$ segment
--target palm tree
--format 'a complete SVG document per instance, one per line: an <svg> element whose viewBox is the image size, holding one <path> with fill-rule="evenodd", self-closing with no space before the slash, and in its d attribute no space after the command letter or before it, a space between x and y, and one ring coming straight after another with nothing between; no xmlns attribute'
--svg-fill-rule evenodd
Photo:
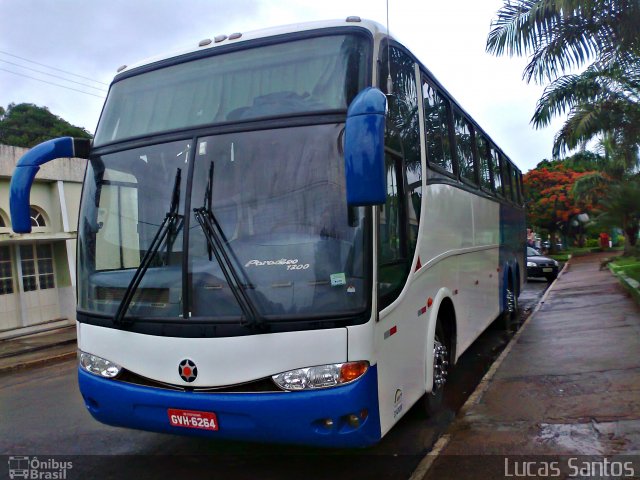
<svg viewBox="0 0 640 480"><path fill-rule="evenodd" d="M532 121L535 127L539 128L547 126L555 115L568 113L568 119L555 137L553 152L555 157L586 143L594 137L610 137L615 139L619 152L623 154L627 168L632 169L636 166L638 159L637 153L640 142L640 82L631 77L617 65L604 68L594 64L581 74L571 74L561 77L550 84L538 102Z"/></svg>
<svg viewBox="0 0 640 480"><path fill-rule="evenodd" d="M636 0L506 0L505 4L499 11L487 41L487 51L499 55L505 54L530 55L531 59L523 74L526 81L550 82L538 104L532 120L535 127L540 128L548 125L553 116L569 112L569 117L555 139L553 154L557 157L599 135L615 132L619 143L626 145L629 163L637 163L637 147L640 143L640 49L640 2ZM580 68L590 64L581 74L567 74L572 69Z"/></svg>
<svg viewBox="0 0 640 480"><path fill-rule="evenodd" d="M531 59L524 72L524 77L528 83L532 78L538 81L551 81L570 70L591 62L604 66L618 64L624 71L628 68L637 72L640 49L640 35L637 28L640 23L640 3L636 0L505 0L505 4L498 12L498 18L492 22L492 28L487 43L487 51L499 55L506 53L510 55L531 55Z"/></svg>

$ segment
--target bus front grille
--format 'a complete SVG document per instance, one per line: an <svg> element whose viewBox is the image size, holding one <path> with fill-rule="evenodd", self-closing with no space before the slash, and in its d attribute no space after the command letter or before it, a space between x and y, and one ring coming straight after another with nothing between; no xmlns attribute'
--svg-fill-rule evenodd
<svg viewBox="0 0 640 480"><path fill-rule="evenodd" d="M116 377L116 380L136 385L175 391L186 391L206 393L264 393L283 392L275 384L270 377L236 385L215 387L185 387L162 382L147 378L125 369Z"/></svg>

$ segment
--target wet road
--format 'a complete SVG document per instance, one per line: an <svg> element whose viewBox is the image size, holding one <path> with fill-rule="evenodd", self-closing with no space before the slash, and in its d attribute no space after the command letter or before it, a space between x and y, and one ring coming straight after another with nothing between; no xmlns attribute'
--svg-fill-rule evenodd
<svg viewBox="0 0 640 480"><path fill-rule="evenodd" d="M238 443L224 443L194 438L143 432L109 427L95 422L86 411L78 391L75 360L0 377L0 455L37 455L41 460L54 455L72 456L73 467L66 478L163 478L202 475L206 478L253 479L311 478L356 479L408 478L419 462L443 432L508 341L508 336L497 328L490 327L461 358L450 379L451 385L447 400L450 410L434 418L426 418L419 405L413 407L377 446L362 450L333 450ZM520 318L525 320L547 287L546 281L530 279L519 299ZM7 464L2 462L0 476Z"/></svg>

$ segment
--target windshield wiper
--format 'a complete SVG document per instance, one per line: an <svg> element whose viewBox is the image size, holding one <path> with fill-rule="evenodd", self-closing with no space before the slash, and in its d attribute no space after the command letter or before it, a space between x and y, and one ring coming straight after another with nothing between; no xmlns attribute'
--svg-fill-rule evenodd
<svg viewBox="0 0 640 480"><path fill-rule="evenodd" d="M119 305L113 320L114 324L119 325L126 323L124 317L131 303L141 281L155 256L166 239L167 248L170 249L172 244L181 228L183 223L183 216L178 214L180 199L181 168L178 168L176 173L169 212L167 212L142 260L126 289L123 297Z"/></svg>
<svg viewBox="0 0 640 480"><path fill-rule="evenodd" d="M203 207L193 209L194 215L201 227L207 242L208 247L209 259L212 260L211 254L213 253L229 286L245 317L250 324L254 325L263 322L253 303L244 289L244 287L250 285L246 278L244 284L240 279L236 270L224 246L228 241L215 216L212 210L212 196L214 165L213 160L210 165ZM239 264L232 251L231 253L238 266Z"/></svg>

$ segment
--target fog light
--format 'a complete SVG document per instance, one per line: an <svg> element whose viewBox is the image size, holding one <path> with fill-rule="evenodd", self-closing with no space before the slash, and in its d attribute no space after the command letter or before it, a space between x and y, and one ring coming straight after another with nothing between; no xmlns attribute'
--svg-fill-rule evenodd
<svg viewBox="0 0 640 480"><path fill-rule="evenodd" d="M114 378L121 372L122 367L106 359L84 352L80 352L79 357L79 365L85 370L95 375L107 378Z"/></svg>
<svg viewBox="0 0 640 480"><path fill-rule="evenodd" d="M360 417L359 419L358 415L352 414L350 415L349 415L347 419L350 426L354 428L358 428L360 425Z"/></svg>
<svg viewBox="0 0 640 480"><path fill-rule="evenodd" d="M323 425L327 428L330 429L332 428L334 424L333 419L329 418L328 418L323 421Z"/></svg>

